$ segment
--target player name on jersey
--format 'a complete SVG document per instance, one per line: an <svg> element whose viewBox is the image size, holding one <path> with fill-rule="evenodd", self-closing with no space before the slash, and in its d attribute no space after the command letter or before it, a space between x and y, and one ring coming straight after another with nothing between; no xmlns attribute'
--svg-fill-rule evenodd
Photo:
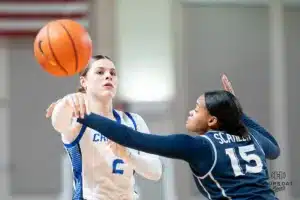
<svg viewBox="0 0 300 200"><path fill-rule="evenodd" d="M250 136L243 137L231 135L225 133L219 132L215 133L214 134L214 138L218 140L219 144L223 144L239 142L244 142L252 140Z"/></svg>

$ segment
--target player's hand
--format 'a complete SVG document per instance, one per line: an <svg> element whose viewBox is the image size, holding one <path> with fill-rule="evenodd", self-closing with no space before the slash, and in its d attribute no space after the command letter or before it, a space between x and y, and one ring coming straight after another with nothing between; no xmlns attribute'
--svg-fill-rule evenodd
<svg viewBox="0 0 300 200"><path fill-rule="evenodd" d="M125 147L114 142L109 140L108 143L109 146L113 152L116 156L121 158L126 161L129 159L130 154L129 150Z"/></svg>
<svg viewBox="0 0 300 200"><path fill-rule="evenodd" d="M71 107L73 110L73 117L79 118L84 118L84 115L88 113L87 105L86 94L78 92L79 93L73 93L65 96L62 100L66 105Z"/></svg>
<svg viewBox="0 0 300 200"><path fill-rule="evenodd" d="M228 78L224 73L221 78L223 87L225 91L227 91L233 94L234 96L235 94L235 93L233 89L232 85Z"/></svg>
<svg viewBox="0 0 300 200"><path fill-rule="evenodd" d="M46 118L50 118L52 115L54 109L58 102L62 100L60 98L58 101L51 103L48 107L46 111Z"/></svg>

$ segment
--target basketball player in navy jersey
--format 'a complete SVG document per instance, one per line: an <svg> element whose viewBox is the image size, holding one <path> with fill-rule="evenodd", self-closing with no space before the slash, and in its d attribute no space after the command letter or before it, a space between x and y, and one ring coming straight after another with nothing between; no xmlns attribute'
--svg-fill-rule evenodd
<svg viewBox="0 0 300 200"><path fill-rule="evenodd" d="M280 149L274 137L265 129L244 114L238 100L233 94L233 90L230 83L225 75L222 78L225 91L216 91L206 92L198 98L195 109L191 111L186 124L188 131L198 133L199 136L192 136L185 134L174 134L165 136L144 134L133 130L94 113L89 113L83 118L78 118L77 121L100 132L112 140L122 145L135 149L171 158L182 159L188 163L194 176L200 192L208 199L217 200L221 199L244 200L273 200L277 199L268 182L268 172L266 159L276 159L280 153Z"/></svg>

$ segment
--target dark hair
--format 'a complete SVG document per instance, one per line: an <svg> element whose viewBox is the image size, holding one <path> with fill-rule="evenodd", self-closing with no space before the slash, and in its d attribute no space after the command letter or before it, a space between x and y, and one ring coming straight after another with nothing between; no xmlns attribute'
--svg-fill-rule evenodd
<svg viewBox="0 0 300 200"><path fill-rule="evenodd" d="M204 93L206 107L208 111L211 115L216 117L218 120L219 125L218 130L227 132L228 133L234 135L241 136L243 137L248 135L248 131L247 131L246 127L242 121L243 110L238 100L234 95L229 92L225 91L221 90L223 91L213 91Z"/></svg>
<svg viewBox="0 0 300 200"><path fill-rule="evenodd" d="M107 56L103 55L98 54L100 55L96 55L92 56L92 57L88 65L79 73L80 77L86 77L86 76L89 71L91 67L91 64L96 61L104 59L112 60ZM85 93L86 92L84 86L83 88L80 84L80 86L77 90L77 92Z"/></svg>

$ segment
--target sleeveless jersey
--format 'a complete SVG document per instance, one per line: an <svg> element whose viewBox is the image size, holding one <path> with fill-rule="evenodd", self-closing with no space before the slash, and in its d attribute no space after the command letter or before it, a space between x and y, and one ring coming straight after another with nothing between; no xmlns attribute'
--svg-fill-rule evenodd
<svg viewBox="0 0 300 200"><path fill-rule="evenodd" d="M73 200L80 200L84 199L89 200L132 200L137 199L138 195L135 193L134 188L135 181L133 176L134 172L131 166L127 164L120 158L114 155L107 143L108 139L100 133L83 125L77 138L71 144L63 144L70 158L72 166L74 181ZM125 113L114 110L113 112L114 116L118 122L131 127L136 130L139 120L136 120L139 116L135 114ZM129 149L129 151L135 151L137 150Z"/></svg>

